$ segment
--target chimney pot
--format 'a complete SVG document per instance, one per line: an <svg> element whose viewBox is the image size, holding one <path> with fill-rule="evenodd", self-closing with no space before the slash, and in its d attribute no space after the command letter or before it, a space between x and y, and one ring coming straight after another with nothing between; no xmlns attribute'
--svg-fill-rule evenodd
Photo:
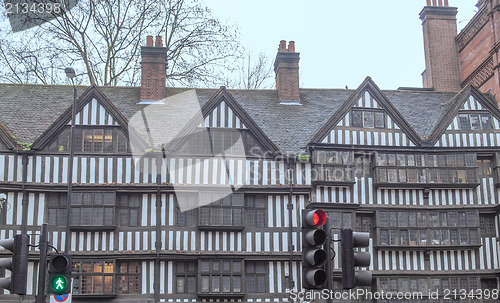
<svg viewBox="0 0 500 303"><path fill-rule="evenodd" d="M146 45L147 46L148 46L152 47L153 45L153 37L151 36L147 36Z"/></svg>
<svg viewBox="0 0 500 303"><path fill-rule="evenodd" d="M294 41L290 41L288 45L288 52L295 52L295 43Z"/></svg>
<svg viewBox="0 0 500 303"><path fill-rule="evenodd" d="M156 40L155 47L163 47L162 38L161 36L156 36Z"/></svg>
<svg viewBox="0 0 500 303"><path fill-rule="evenodd" d="M286 42L285 40L281 40L279 45L278 52L285 52L286 50Z"/></svg>

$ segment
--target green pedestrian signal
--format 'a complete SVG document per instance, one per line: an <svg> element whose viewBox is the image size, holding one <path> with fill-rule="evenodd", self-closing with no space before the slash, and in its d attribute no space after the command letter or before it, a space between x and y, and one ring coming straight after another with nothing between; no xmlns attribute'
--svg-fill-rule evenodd
<svg viewBox="0 0 500 303"><path fill-rule="evenodd" d="M65 293L66 288L68 283L66 276L62 275L55 275L51 277L50 286L53 293L57 294L61 294Z"/></svg>
<svg viewBox="0 0 500 303"><path fill-rule="evenodd" d="M48 293L60 295L65 294L71 293L71 279L72 259L72 255L62 254L56 254L50 256L50 260L48 270L49 275L48 282Z"/></svg>

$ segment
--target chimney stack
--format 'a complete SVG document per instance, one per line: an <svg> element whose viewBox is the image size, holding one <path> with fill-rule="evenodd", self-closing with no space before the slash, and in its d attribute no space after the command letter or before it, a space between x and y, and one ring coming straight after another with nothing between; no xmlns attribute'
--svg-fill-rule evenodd
<svg viewBox="0 0 500 303"><path fill-rule="evenodd" d="M290 41L287 49L285 40L281 40L279 45L278 52L274 64L274 69L276 76L276 86L280 102L300 103L299 82L299 53L295 52L295 41Z"/></svg>
<svg viewBox="0 0 500 303"><path fill-rule="evenodd" d="M433 88L437 91L443 91L458 92L461 88L461 79L458 46L455 39L457 35L457 23L456 18L457 12L457 8L448 6L448 0L427 0L427 5L420 13L420 18L422 21L424 40L424 46L426 69L422 74L424 88Z"/></svg>
<svg viewBox="0 0 500 303"><path fill-rule="evenodd" d="M140 93L141 102L152 102L161 100L165 98L166 90L166 67L167 69L166 56L167 52L165 47L163 45L161 36L156 37L155 45L153 47L153 37L147 35L146 46L141 47L141 55L142 59L141 64L141 95Z"/></svg>

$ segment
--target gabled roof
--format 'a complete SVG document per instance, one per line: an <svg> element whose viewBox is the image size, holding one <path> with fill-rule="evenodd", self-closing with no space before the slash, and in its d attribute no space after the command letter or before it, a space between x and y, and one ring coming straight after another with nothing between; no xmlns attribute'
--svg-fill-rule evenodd
<svg viewBox="0 0 500 303"><path fill-rule="evenodd" d="M278 147L273 143L253 120L251 116L241 107L231 94L227 91L225 87L221 87L210 99L210 100L203 105L201 109L201 115L197 115L191 119L184 129L180 132L178 137L183 138L187 138L187 134L193 132L199 125L204 123L205 118L212 113L214 109L222 103L225 102L229 107L239 118L250 132L256 137L265 149L267 151L274 153L279 153ZM174 146L170 147L175 150L183 140L179 140Z"/></svg>
<svg viewBox="0 0 500 303"><path fill-rule="evenodd" d="M100 91L98 87L93 85L86 89L76 100L76 113L78 113L89 103L94 99L110 114L112 115L114 119L127 135L132 135L134 134L129 134L128 121L108 98ZM63 128L71 122L73 105L72 103L68 109L55 120L53 124L40 136L33 142L32 149L41 149L51 141L55 136L61 132Z"/></svg>
<svg viewBox="0 0 500 303"><path fill-rule="evenodd" d="M281 105L276 90L240 90L226 89L224 94L243 111L282 153L291 153L304 152L307 145L311 140L346 103L359 90L337 89L300 89L301 105ZM72 104L73 94L71 86L59 86L0 84L0 123L10 135L20 143L33 143L67 112ZM394 114L398 113L407 123L407 127L421 138L432 136L451 108L454 101L462 94L437 92L422 90L379 90L371 79L366 81L360 87L368 85L393 108ZM93 87L91 91L110 102L123 117L124 121L129 121L132 116L149 105L138 104L140 97L140 87ZM200 106L203 107L222 91L214 89L195 89ZM191 90L187 88L167 88L167 97ZM78 94L89 93L89 89L85 87L77 87ZM475 90L485 100L484 95Z"/></svg>
<svg viewBox="0 0 500 303"><path fill-rule="evenodd" d="M328 135L328 134L349 111L367 90L377 101L387 113L400 127L403 132L417 145L419 140L417 133L416 133L402 116L386 97L383 92L379 89L370 77L367 77L359 87L352 94L335 114L331 116L327 123L322 127L320 131L313 136L310 141L313 142L321 142L322 139Z"/></svg>
<svg viewBox="0 0 500 303"><path fill-rule="evenodd" d="M465 88L445 104L443 104L444 109L438 123L434 129L432 138L431 142L433 146L434 145L452 122L457 115L459 110L463 108L465 103L469 98L471 96L485 109L498 119L500 120L500 112L497 106L488 98L476 88L472 85L468 84Z"/></svg>

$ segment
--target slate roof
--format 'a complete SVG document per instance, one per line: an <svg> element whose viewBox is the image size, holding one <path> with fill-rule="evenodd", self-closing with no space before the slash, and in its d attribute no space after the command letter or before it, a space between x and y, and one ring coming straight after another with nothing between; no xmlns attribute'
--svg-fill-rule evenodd
<svg viewBox="0 0 500 303"><path fill-rule="evenodd" d="M355 90L339 89L300 89L302 105L280 105L276 90L232 90L227 90L276 146L284 153L302 152L309 141L352 94ZM0 125L20 143L32 143L47 130L72 103L72 86L58 86L0 84ZM439 122L450 108L450 102L457 94L417 90L382 90L382 92L407 121L420 137L431 136ZM100 87L101 91L127 119L148 105L138 104L140 93L140 87ZM214 89L195 89L201 106L207 103L218 90ZM167 88L167 95L172 96L185 91L189 88ZM78 96L83 93L88 87L77 87Z"/></svg>

